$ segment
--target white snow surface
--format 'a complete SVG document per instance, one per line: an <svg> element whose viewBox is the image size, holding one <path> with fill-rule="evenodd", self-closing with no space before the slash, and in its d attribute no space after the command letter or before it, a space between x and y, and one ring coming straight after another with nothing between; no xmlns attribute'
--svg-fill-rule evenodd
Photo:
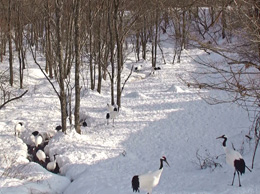
<svg viewBox="0 0 260 194"><path fill-rule="evenodd" d="M132 176L158 170L161 156L165 156L171 167L165 166L159 184L153 190L153 194L217 194L221 193L232 194L260 194L260 181L259 177L260 165L260 155L258 150L254 168L252 172L247 171L241 178L242 187L238 187L238 178L235 179L234 186L230 186L233 175L233 168L226 165L222 141L215 138L224 134L228 136L227 146L231 147L232 142L237 149L243 148L243 156L247 165L250 167L253 153L254 142L249 142L245 137L251 125L247 112L235 104L222 104L211 106L201 99L196 90L188 87L179 82L178 75L187 76L186 71L197 71L197 66L188 55L197 55L211 57L199 50L188 50L184 53L180 64L171 64L173 50L169 45L163 49L167 63L163 64L159 58L158 63L162 69L151 75L151 64L149 60L140 62L143 66L142 71L133 73L126 85L122 97L122 106L114 124L106 125L106 106L110 101L110 94L109 87L102 87L102 94L89 90L84 91L81 100L81 112L91 120L91 125L82 129L82 135L77 134L74 129L69 129L66 135L61 132L56 133L55 127L60 124L60 111L58 98L40 71L30 58L28 58L28 67L25 71L25 88L29 89L28 93L19 100L6 105L0 112L0 193L9 194L15 193L24 194L34 193L95 194L129 194L133 193L131 186ZM27 160L27 148L25 143L30 144L29 135L36 130L49 133L53 136L46 148L50 155L58 154L56 157L61 173L57 175L47 171L38 164ZM212 156L220 156L215 161L220 163L223 167L200 169L196 155L198 150L201 155L206 157L208 152ZM123 72L123 79L127 77L133 64L134 56L130 55ZM25 124L20 138L14 136L14 125L20 121ZM104 85L109 86L109 81L104 81ZM202 91L206 95L212 91ZM226 95L218 91L218 95ZM139 192L145 194L144 190Z"/></svg>

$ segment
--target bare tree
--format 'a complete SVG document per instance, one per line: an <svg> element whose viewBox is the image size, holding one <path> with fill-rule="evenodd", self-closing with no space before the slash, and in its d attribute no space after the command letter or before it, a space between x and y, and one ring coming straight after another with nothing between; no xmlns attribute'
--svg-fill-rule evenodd
<svg viewBox="0 0 260 194"><path fill-rule="evenodd" d="M46 0L45 3L44 9L45 11L45 22L46 36L45 41L46 41L45 45L45 49L46 63L45 70L49 75L49 76L52 80L53 76L53 48L51 40L51 34L52 36L51 27L51 8L49 0Z"/></svg>
<svg viewBox="0 0 260 194"><path fill-rule="evenodd" d="M19 73L20 87L22 90L23 86L23 71L25 68L25 60L26 52L23 40L24 40L23 35L24 20L21 13L23 10L23 6L22 1L18 1L16 5L17 15L17 25L16 23L17 29L17 33L16 31L17 37L17 48L19 64Z"/></svg>
<svg viewBox="0 0 260 194"><path fill-rule="evenodd" d="M59 70L59 79L60 95L59 95L61 111L61 115L62 131L65 132L66 132L66 128L67 108L66 97L64 81L64 71L63 56L62 35L61 27L62 21L62 14L63 0L56 0L55 3L56 23L57 44L57 49L56 51L57 55L57 59Z"/></svg>
<svg viewBox="0 0 260 194"><path fill-rule="evenodd" d="M215 82L207 83L197 79L191 84L201 88L207 88L223 90L229 92L232 97L230 101L234 101L245 107L250 108L257 111L260 103L259 86L259 79L260 71L258 49L258 44L259 36L258 31L259 27L258 22L258 15L249 15L247 7L255 6L255 4L247 5L249 4L238 4L238 1L237 4L233 4L225 16L226 18L226 27L225 31L237 38L240 40L229 44L221 45L217 44L216 38L203 41L197 39L191 36L199 45L199 47L207 49L223 57L224 61L220 64L207 61L200 58L196 58L196 62L208 68L206 74L211 75L217 74L222 76L222 79L214 80ZM216 98L214 102L219 102ZM197 76L193 76L194 79Z"/></svg>
<svg viewBox="0 0 260 194"><path fill-rule="evenodd" d="M74 114L75 118L75 128L77 132L78 133L80 134L81 133L80 126L80 75L80 52L80 9L81 1L79 0L77 2L76 0L75 11L75 97L76 95L75 102L75 110Z"/></svg>
<svg viewBox="0 0 260 194"><path fill-rule="evenodd" d="M12 18L11 20L12 14L12 0L9 0L8 3L8 36L9 52L9 73L10 71L9 76L10 74L9 82L12 87L13 85L13 79L14 81L13 74L13 53L12 48L13 50L12 45Z"/></svg>

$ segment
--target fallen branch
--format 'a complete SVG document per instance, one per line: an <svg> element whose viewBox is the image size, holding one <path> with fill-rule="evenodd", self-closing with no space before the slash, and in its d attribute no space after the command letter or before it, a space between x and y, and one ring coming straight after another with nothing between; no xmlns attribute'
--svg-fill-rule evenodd
<svg viewBox="0 0 260 194"><path fill-rule="evenodd" d="M8 100L9 101L4 102L1 106L0 104L0 109L1 109L8 103L21 98L29 91L27 89L24 93L19 96L13 98Z"/></svg>
<svg viewBox="0 0 260 194"><path fill-rule="evenodd" d="M220 156L211 156L208 150L205 150L205 156L200 155L199 152L199 148L196 152L196 157L198 161L199 162L193 162L198 165L199 165L200 169L204 169L209 168L213 171L214 169L218 167L222 167L223 166L219 163L215 161Z"/></svg>

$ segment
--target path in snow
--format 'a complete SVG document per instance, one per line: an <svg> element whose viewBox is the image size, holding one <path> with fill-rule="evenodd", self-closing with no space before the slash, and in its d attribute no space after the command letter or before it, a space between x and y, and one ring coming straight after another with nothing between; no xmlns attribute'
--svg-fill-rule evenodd
<svg viewBox="0 0 260 194"><path fill-rule="evenodd" d="M115 127L99 125L97 129L93 128L90 134L99 138L94 142L98 144L111 145L111 151L106 160L102 160L90 165L64 192L68 194L76 191L80 193L111 194L116 192L125 194L132 193L131 184L132 176L139 173L141 174L159 168L159 158L164 154L172 167L165 167L159 186L155 188L153 193L180 193L197 193L217 193L225 191L228 188L218 187L216 185L226 185L231 181L233 170L225 167L219 170L217 168L215 175L209 171L203 171L199 170L199 166L195 165L196 159L196 152L199 148L203 153L206 147L210 151L212 155L218 155L223 152L220 142L216 140L216 137L225 133L229 134L230 129L238 134L242 131L247 131L248 123L244 123L247 114L235 105L226 105L210 106L199 98L195 91L179 83L176 74L183 73L182 69L186 65L163 65L161 70L156 76L147 76L143 79L132 79L126 86L122 99L122 107L119 118L116 121ZM102 123L102 112L97 112L96 116L101 118L96 120ZM227 177L216 182L217 178L222 177L227 170ZM91 108L94 103L90 101L87 107ZM127 152L125 157L120 154L125 150ZM143 74L148 75L148 72L140 72ZM245 190L239 190L243 193Z"/></svg>

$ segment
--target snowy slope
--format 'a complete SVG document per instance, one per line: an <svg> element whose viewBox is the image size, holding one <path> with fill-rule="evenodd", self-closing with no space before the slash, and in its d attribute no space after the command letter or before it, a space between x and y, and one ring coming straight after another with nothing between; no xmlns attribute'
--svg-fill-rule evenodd
<svg viewBox="0 0 260 194"><path fill-rule="evenodd" d="M26 86L30 91L20 100L8 105L0 111L0 142L1 148L0 163L0 193L60 193L69 194L74 193L81 194L112 194L116 193L125 194L132 193L131 180L134 175L159 169L159 158L165 155L171 167L165 166L159 185L153 190L153 194L180 193L188 194L203 193L226 193L230 194L260 193L260 187L258 176L260 168L259 162L260 156L257 155L255 167L252 173L247 172L241 178L242 187L238 188L238 182L236 178L234 186L230 186L233 175L233 169L226 164L221 141L215 138L226 133L228 137L228 147L233 143L238 150L243 145L244 151L242 155L250 167L254 142L248 143L244 135L247 134L251 123L246 112L235 104L222 104L214 106L209 105L198 96L196 90L187 87L179 82L178 75L187 76L186 71L196 71L196 65L188 55L204 55L203 51L195 50L185 51L180 64L170 65L172 48L167 46L165 53L167 64L159 64L161 70L152 75L149 60L140 62L144 65L142 71L133 73L126 86L122 98L122 105L119 116L115 121L115 126L106 125L106 105L110 100L109 87L104 87L101 95L92 90L86 92L81 101L81 112L89 117L92 125L86 128L82 128L82 136L69 129L67 135L60 133L55 133L55 128L59 123L59 102L52 89L36 66L31 61L27 70ZM28 134L35 130L54 134L48 145L50 154L58 154L57 161L61 169L61 175L56 175L47 171L35 163L29 163L26 157L26 145L22 142L28 142ZM195 155L198 150L200 154L205 156L208 151L212 156L220 156L216 161L222 165L214 170L209 168L201 170ZM20 139L14 137L14 124L19 121L25 122L24 130ZM126 78L131 68L132 63L128 62L123 73ZM212 93L208 91L199 91L206 95ZM9 168L12 173L5 173Z"/></svg>

